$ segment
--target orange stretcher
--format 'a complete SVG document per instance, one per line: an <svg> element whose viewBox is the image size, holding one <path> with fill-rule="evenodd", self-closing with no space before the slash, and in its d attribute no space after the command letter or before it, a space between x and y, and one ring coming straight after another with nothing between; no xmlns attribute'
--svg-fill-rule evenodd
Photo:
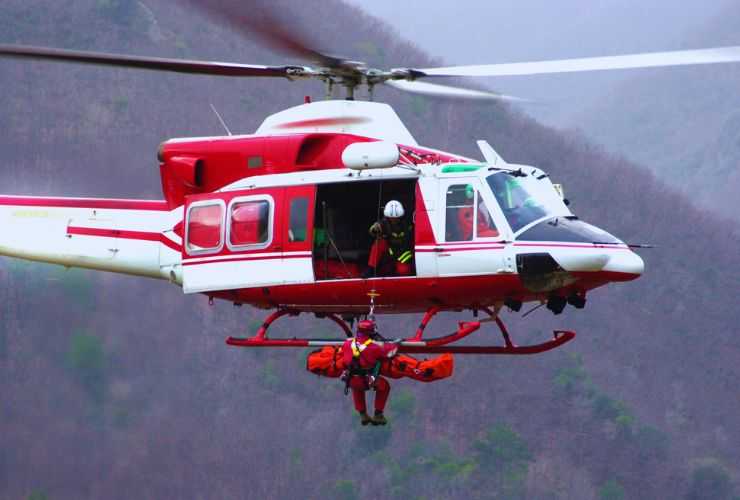
<svg viewBox="0 0 740 500"><path fill-rule="evenodd" d="M411 356L400 354L383 361L381 365L380 374L392 379L407 378L423 382L430 382L450 377L454 370L454 358L452 354L446 353L430 359L419 360ZM342 346L327 346L309 353L307 360L307 370L317 375L333 378L340 377L345 368L342 356Z"/></svg>

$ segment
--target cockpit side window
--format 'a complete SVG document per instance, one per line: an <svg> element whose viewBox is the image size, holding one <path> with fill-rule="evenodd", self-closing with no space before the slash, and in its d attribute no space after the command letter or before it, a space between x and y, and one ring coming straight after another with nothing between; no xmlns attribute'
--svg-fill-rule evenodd
<svg viewBox="0 0 740 500"><path fill-rule="evenodd" d="M504 173L496 173L488 177L487 181L493 193L513 231L517 231L528 224L549 214L548 207L542 203L542 196L538 197L531 180L517 177Z"/></svg>

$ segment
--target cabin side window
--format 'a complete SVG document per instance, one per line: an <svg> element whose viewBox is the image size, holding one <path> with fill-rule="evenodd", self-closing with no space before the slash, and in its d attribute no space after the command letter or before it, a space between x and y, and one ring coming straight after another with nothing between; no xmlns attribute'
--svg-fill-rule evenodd
<svg viewBox="0 0 740 500"><path fill-rule="evenodd" d="M445 241L451 242L458 241L470 241L474 238L499 238L499 232L489 210L479 192L472 184L453 184L448 187L446 193Z"/></svg>
<svg viewBox="0 0 740 500"><path fill-rule="evenodd" d="M477 193L477 200L478 200L476 216L476 238L498 238L500 234L496 226L491 213L487 207L480 193Z"/></svg>
<svg viewBox="0 0 740 500"><path fill-rule="evenodd" d="M455 184L448 187L446 193L445 241L468 241L473 239L474 224L475 196L475 188L470 184Z"/></svg>
<svg viewBox="0 0 740 500"><path fill-rule="evenodd" d="M238 250L264 247L268 246L271 239L272 202L268 199L262 198L260 199L236 199L230 204L229 213L229 233L228 242L230 250Z"/></svg>
<svg viewBox="0 0 740 500"><path fill-rule="evenodd" d="M212 202L196 204L190 206L187 214L186 243L187 253L191 255L205 253L213 253L219 251L223 245L223 229L224 209L223 202L216 203Z"/></svg>

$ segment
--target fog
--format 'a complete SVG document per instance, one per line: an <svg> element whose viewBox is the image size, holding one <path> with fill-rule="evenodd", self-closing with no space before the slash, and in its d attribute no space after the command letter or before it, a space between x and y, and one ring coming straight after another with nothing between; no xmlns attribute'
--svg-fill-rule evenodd
<svg viewBox="0 0 740 500"><path fill-rule="evenodd" d="M568 0L556 2L545 0L526 0L515 2L473 0L464 2L450 2L439 0L377 0L371 1L345 0L390 23L404 37L447 64L476 64L526 61L699 48L685 44L685 40L730 4L728 0L689 0L678 3L666 0L641 1L637 0ZM523 110L547 124L559 127L578 127L578 116L593 106L621 82L635 75L636 71L617 71L605 73L488 79L485 83L498 91L536 100L539 104L522 106Z"/></svg>

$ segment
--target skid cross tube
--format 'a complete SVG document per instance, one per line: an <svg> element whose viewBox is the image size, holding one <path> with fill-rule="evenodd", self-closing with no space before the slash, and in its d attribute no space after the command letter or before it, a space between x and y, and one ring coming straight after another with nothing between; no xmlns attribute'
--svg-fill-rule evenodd
<svg viewBox="0 0 740 500"><path fill-rule="evenodd" d="M352 331L345 321L335 314L326 314L326 318L332 321L338 325L344 332L347 338L353 337L353 333Z"/></svg>
<svg viewBox="0 0 740 500"><path fill-rule="evenodd" d="M260 339L258 340L265 339L267 331L272 324L278 319L286 315L290 315L297 316L299 313L286 309L273 312L263 323L260 327L255 336L255 340Z"/></svg>
<svg viewBox="0 0 740 500"><path fill-rule="evenodd" d="M415 340L416 337L404 340L401 344L401 346L407 345L432 346L443 346L459 340L471 334L480 328L480 323L476 321L471 322L459 322L457 331L445 336L433 338L426 340Z"/></svg>
<svg viewBox="0 0 740 500"><path fill-rule="evenodd" d="M426 327L431 320L440 310L440 308L436 306L429 308L425 314L417 330L415 336L410 340L417 341L422 341L423 333Z"/></svg>
<svg viewBox="0 0 740 500"><path fill-rule="evenodd" d="M498 309L492 311L489 307L484 307L483 310L488 314L490 318L494 320L499 328L504 339L507 348L511 348L516 347L511 340L507 329L503 322L500 318L498 314Z"/></svg>
<svg viewBox="0 0 740 500"><path fill-rule="evenodd" d="M499 328L504 338L505 343L508 348L516 347L511 340L508 331L505 326L501 319L497 316L495 317L495 321Z"/></svg>
<svg viewBox="0 0 740 500"><path fill-rule="evenodd" d="M253 337L245 338L229 337L225 340L228 345L246 347L297 347L313 345L308 343L309 339L300 339L274 340L267 338L267 331L272 324L277 320L287 315L294 316L298 316L301 312L290 309L281 309L270 314L260 327L257 332ZM347 337L352 337L352 332L347 323L335 314L330 313L320 316L330 320L339 326Z"/></svg>

